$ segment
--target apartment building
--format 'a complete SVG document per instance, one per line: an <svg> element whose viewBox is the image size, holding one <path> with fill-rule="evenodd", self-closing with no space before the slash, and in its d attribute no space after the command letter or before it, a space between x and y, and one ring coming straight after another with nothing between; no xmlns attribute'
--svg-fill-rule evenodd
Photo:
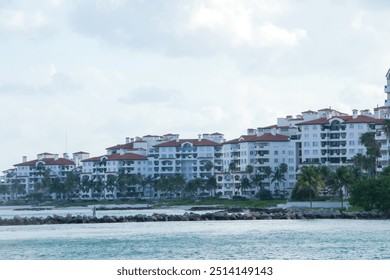
<svg viewBox="0 0 390 280"><path fill-rule="evenodd" d="M27 157L24 156L22 162L14 165L15 169L12 179L16 179L25 189L26 195L34 191L34 187L36 183L41 182L43 178L46 170L51 178L58 177L61 181L65 180L67 173L73 171L76 166L73 160L70 159L67 154L64 154L64 157L60 158L58 154L45 153L37 154L37 159L27 161Z"/></svg>
<svg viewBox="0 0 390 280"><path fill-rule="evenodd" d="M241 183L243 178L253 179L256 174L263 176L262 186L270 190L275 193L275 191L290 193L296 181L297 155L297 142L290 140L289 136L278 134L274 129L273 132L256 135L244 135L238 138L223 143L223 171L216 173L218 187L218 191L225 196L242 195L253 196L258 191L258 187L247 191L242 189ZM287 172L283 175L287 180L280 181L271 179L271 174L267 174L267 166L273 172L279 168L281 164L286 164L287 168ZM231 162L236 166L235 170L229 169Z"/></svg>
<svg viewBox="0 0 390 280"><path fill-rule="evenodd" d="M222 170L222 147L223 135L219 133L215 133L213 134L207 134L199 135L197 139L181 139L177 138L173 140L169 141L153 146L153 149L149 155L153 162L154 173L156 177L170 176L176 174L181 174L187 181L196 178L201 178L205 179L210 177L216 172ZM208 163L211 163L212 169L208 168Z"/></svg>
<svg viewBox="0 0 390 280"><path fill-rule="evenodd" d="M383 125L385 119L390 119L390 68L386 75L387 83L383 89L387 97L383 106L377 106L372 113L368 110L353 110L351 115L335 110L330 107L318 110L307 110L298 115L278 118L276 124L268 126L248 129L247 134L226 142L222 133L204 133L193 139L181 139L179 134L151 135L133 138L127 137L124 144L119 144L106 148L106 155L90 158L89 153L83 152L74 153L71 160L66 153L61 159L57 154L42 153L37 155L37 159L28 162L26 157L22 163L16 164L14 168L3 172L2 185L8 184L11 179L17 179L25 188L27 193L34 191L34 184L42 179L42 170L50 170L50 176L58 176L62 181L68 172L77 167L81 175L93 180L106 180L109 174L115 174L124 169L127 173L151 176L156 178L181 174L187 181L196 178L208 178L213 175L217 177L218 191L224 196L243 195L253 195L257 190L242 191L241 182L243 178L252 178L256 175L263 175L262 185L273 191L282 189L290 192L294 186L299 168L305 165L325 165L333 167L352 163L353 157L357 154L365 154L366 150L359 137L365 132L375 132L375 138L379 144L381 154L378 160L377 170L380 172L384 167L389 166L390 158L390 142ZM286 181L270 180L269 167L273 173L279 168L280 164L287 164ZM229 168L231 163L236 164L234 171ZM253 172L248 172L248 166L253 167Z"/></svg>

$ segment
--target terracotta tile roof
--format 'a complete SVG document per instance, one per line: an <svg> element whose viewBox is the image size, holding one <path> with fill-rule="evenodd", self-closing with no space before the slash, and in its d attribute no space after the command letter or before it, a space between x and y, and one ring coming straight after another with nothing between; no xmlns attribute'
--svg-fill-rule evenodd
<svg viewBox="0 0 390 280"><path fill-rule="evenodd" d="M307 111L302 112L302 114L304 114L307 113L305 114L317 113L316 111L309 110Z"/></svg>
<svg viewBox="0 0 390 280"><path fill-rule="evenodd" d="M297 125L309 125L324 124L328 124L329 122L330 121L326 118L321 118L317 119L308 121L301 122L296 124Z"/></svg>
<svg viewBox="0 0 390 280"><path fill-rule="evenodd" d="M76 164L72 161L64 158L53 159L55 158L45 158L41 160L33 160L13 165L16 166L32 166L36 165L37 162L43 162L47 165L74 165Z"/></svg>
<svg viewBox="0 0 390 280"><path fill-rule="evenodd" d="M260 136L252 135L243 135L239 138L228 141L223 144L236 144L242 142L258 142L262 141L267 142L282 142L289 141L289 137L284 135L279 134L275 134L267 133L265 134Z"/></svg>
<svg viewBox="0 0 390 280"><path fill-rule="evenodd" d="M222 133L214 132L216 133L212 133L211 135L224 135Z"/></svg>
<svg viewBox="0 0 390 280"><path fill-rule="evenodd" d="M107 158L107 161L111 161L130 160L148 160L148 158L144 156L138 154L130 153L127 153L123 154L118 154L104 155L87 159L81 161L84 162L91 162L100 161L103 157Z"/></svg>
<svg viewBox="0 0 390 280"><path fill-rule="evenodd" d="M75 154L90 154L87 152L79 151L81 152L72 153Z"/></svg>
<svg viewBox="0 0 390 280"><path fill-rule="evenodd" d="M205 139L197 140L199 139L181 139L177 141L175 140L174 140L159 144L158 144L153 147L179 147L183 144L187 142L191 143L194 146L221 146L222 144L212 141Z"/></svg>
<svg viewBox="0 0 390 280"><path fill-rule="evenodd" d="M122 149L129 149L129 150L133 149L133 143L127 143L125 144L118 144L114 146L107 148L105 149L109 150Z"/></svg>
<svg viewBox="0 0 390 280"><path fill-rule="evenodd" d="M379 124L383 123L384 120L382 119L377 119L372 117L360 115L355 118L354 118L351 116L341 116L337 117L340 118L344 120L346 124L347 123L372 123Z"/></svg>
<svg viewBox="0 0 390 280"><path fill-rule="evenodd" d="M325 118L321 118L309 121L297 123L297 125L306 125L325 124L330 124L331 121L335 119L340 119L344 121L344 123L370 123L379 124L383 123L383 119L378 119L368 116L367 116L360 115L355 118L352 117L354 116L337 116L333 117L330 119Z"/></svg>
<svg viewBox="0 0 390 280"><path fill-rule="evenodd" d="M152 137L156 137L160 138L162 136L154 135L146 135L142 137L149 137L147 138Z"/></svg>
<svg viewBox="0 0 390 280"><path fill-rule="evenodd" d="M261 129L270 129L279 127L275 124L276 125L272 125L264 127L258 127Z"/></svg>

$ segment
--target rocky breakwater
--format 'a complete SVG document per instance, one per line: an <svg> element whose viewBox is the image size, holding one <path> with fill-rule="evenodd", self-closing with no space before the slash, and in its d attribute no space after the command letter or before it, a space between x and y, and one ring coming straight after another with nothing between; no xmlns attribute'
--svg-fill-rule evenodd
<svg viewBox="0 0 390 280"><path fill-rule="evenodd" d="M187 212L182 215L167 214L155 213L151 215L140 214L125 216L110 216L106 215L101 217L74 215L69 214L65 216L56 215L44 217L22 217L17 215L12 218L0 218L0 226L13 225L32 225L55 224L74 224L97 223L112 223L135 222L158 222L181 221L197 221L240 220L279 220L283 219L287 220L298 219L390 219L390 212L380 212L376 211L362 212L353 212L325 209L312 209L291 207L286 209L274 208L231 209L221 210L214 212L200 214L195 212Z"/></svg>

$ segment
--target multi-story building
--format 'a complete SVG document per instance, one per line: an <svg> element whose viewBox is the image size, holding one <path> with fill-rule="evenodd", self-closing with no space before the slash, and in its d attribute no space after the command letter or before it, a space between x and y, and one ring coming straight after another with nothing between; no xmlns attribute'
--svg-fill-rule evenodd
<svg viewBox="0 0 390 280"><path fill-rule="evenodd" d="M180 139L179 134L151 135L132 138L127 137L125 143L107 148L106 155L90 158L88 153L82 152L74 153L71 160L65 153L62 159L57 155L45 153L39 154L36 160L28 161L25 157L22 163L16 164L14 169L7 170L2 178L2 184L9 184L14 178L23 185L28 193L33 191L35 183L42 179L42 170L50 170L50 176L58 176L62 181L68 172L76 168L81 174L92 180L107 180L107 176L123 170L130 174L138 174L158 178L180 174L188 181L195 178L208 178L212 175L216 175L219 191L222 195L231 196L236 195L253 195L257 190L242 191L241 184L242 178L252 178L257 175L263 176L262 185L272 191L281 190L291 191L296 181L296 175L300 167L307 165L325 165L333 167L352 163L353 158L358 154L365 154L366 149L360 141L361 135L367 132L375 132L375 138L380 147L380 156L377 161L377 172L390 165L390 140L384 120L390 118L390 68L386 75L387 83L384 88L387 98L383 106L374 108L374 115L369 110L355 111L349 115L330 108L321 109L316 111L309 110L295 116L289 115L283 118L278 118L275 125L246 130L248 134L226 142L223 134L217 133L199 135L197 139ZM276 172L282 163L288 167L283 181L272 179L269 170ZM231 163L235 164L235 169L231 171Z"/></svg>
<svg viewBox="0 0 390 280"><path fill-rule="evenodd" d="M253 179L256 174L262 176L263 180L262 185L273 192L277 191L290 193L295 183L297 163L297 145L296 141L290 140L289 136L278 134L274 131L272 133L268 133L257 135L244 135L239 138L228 141L223 144L223 172L216 173L218 186L218 190L223 196L244 195L253 196L259 190L256 188L249 190L243 190L241 184L243 178ZM270 172L267 175L267 169L273 172L280 168L281 164L285 164L287 169L284 175L285 180L272 180ZM235 169L231 170L231 163L234 163Z"/></svg>
<svg viewBox="0 0 390 280"><path fill-rule="evenodd" d="M25 188L25 192L28 194L34 191L34 187L37 182L41 182L46 172L47 172L51 178L58 177L61 181L65 180L67 173L73 171L75 167L75 162L68 158L67 154L64 154L64 157L60 158L58 154L45 153L37 154L37 159L29 161L27 161L27 157L24 156L22 163L16 164L14 165L15 169L14 177L11 179L15 179Z"/></svg>
<svg viewBox="0 0 390 280"><path fill-rule="evenodd" d="M384 122L380 119L376 119L369 115L364 110L362 115L358 115L355 109L352 116L341 115L329 118L321 118L310 121L298 123L297 125L300 129L301 152L300 165L313 164L317 164L333 166L351 164L353 157L357 154L365 154L366 150L365 146L360 141L361 135L368 132L375 132L377 128Z"/></svg>
<svg viewBox="0 0 390 280"><path fill-rule="evenodd" d="M222 147L223 135L219 133L212 134L207 134L199 135L197 139L177 139L158 144L154 146L150 156L153 162L155 177L160 177L178 174L182 175L187 181L196 178L207 178L214 174L214 172L222 170Z"/></svg>

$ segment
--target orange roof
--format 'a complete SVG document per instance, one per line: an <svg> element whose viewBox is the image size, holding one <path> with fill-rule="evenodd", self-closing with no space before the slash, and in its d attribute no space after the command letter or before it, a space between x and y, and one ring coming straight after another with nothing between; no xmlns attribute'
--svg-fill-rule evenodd
<svg viewBox="0 0 390 280"><path fill-rule="evenodd" d="M16 166L32 166L36 165L37 162L43 162L47 165L72 165L76 164L72 161L64 158L53 159L55 158L43 158L45 159L37 160L38 159L34 160L25 162L13 165Z"/></svg>
<svg viewBox="0 0 390 280"><path fill-rule="evenodd" d="M95 157L83 160L82 162L90 162L99 161L104 157L106 157L108 161L112 161L129 160L148 160L148 158L142 155L131 153L127 153L123 154L117 154L105 155L97 157Z"/></svg>
<svg viewBox="0 0 390 280"><path fill-rule="evenodd" d="M221 144L205 139L197 140L199 139L181 139L177 141L175 140L174 140L159 144L158 144L153 147L178 147L187 142L188 142L195 146L221 146Z"/></svg>
<svg viewBox="0 0 390 280"><path fill-rule="evenodd" d="M267 142L282 142L289 141L289 137L284 135L279 134L275 134L267 133L265 134L260 136L254 135L243 135L239 138L228 141L223 144L236 144L242 142L258 142L262 141Z"/></svg>

